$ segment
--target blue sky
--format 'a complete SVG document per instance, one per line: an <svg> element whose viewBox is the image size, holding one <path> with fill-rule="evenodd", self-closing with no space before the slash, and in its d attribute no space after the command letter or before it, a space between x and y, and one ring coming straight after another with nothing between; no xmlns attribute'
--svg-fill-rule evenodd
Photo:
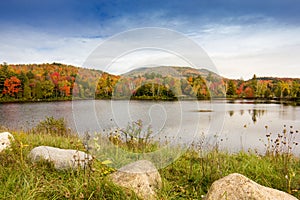
<svg viewBox="0 0 300 200"><path fill-rule="evenodd" d="M166 28L177 31L197 42L207 53L214 63L221 75L232 78L251 78L254 73L260 76L300 77L300 0L268 0L264 1L258 0L209 0L191 1L187 0L159 1L155 0L151 1L106 1L92 0L88 1L76 0L54 0L50 1L28 0L14 0L8 1L2 0L0 4L0 62L15 63L28 63L59 62L81 66L93 50L104 41L118 33L136 28L151 27L157 27ZM143 58L140 53L139 59Z"/></svg>

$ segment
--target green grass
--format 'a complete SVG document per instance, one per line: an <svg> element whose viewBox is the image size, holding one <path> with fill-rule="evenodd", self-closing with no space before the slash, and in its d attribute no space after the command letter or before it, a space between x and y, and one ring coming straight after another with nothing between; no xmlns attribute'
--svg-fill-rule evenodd
<svg viewBox="0 0 300 200"><path fill-rule="evenodd" d="M166 168L161 170L160 171L164 181L164 187L160 195L166 199L201 199L201 195L205 195L213 182L231 173L237 172L246 176L258 183L265 186L281 190L290 193L300 199L300 193L298 190L300 187L300 163L298 158L291 158L288 165L288 170L285 166L284 161L281 157L276 158L271 156L260 156L250 153L241 152L237 154L230 154L222 152L213 151L201 158L198 155L195 151L190 150L178 160ZM287 180L285 176L289 174Z"/></svg>
<svg viewBox="0 0 300 200"><path fill-rule="evenodd" d="M126 198L133 199L137 199L135 195L124 191L110 182L106 180L106 175L112 172L113 170L103 165L98 161L94 161L93 165L93 169L62 171L55 170L52 164L44 161L36 164L34 164L28 159L28 155L31 149L37 146L46 145L64 148L69 148L81 150L84 150L83 146L79 138L72 136L67 137L47 134L40 134L17 132L12 132L15 138L15 141L10 149L0 153L0 199L25 199L23 200L36 199L122 199Z"/></svg>
<svg viewBox="0 0 300 200"><path fill-rule="evenodd" d="M116 186L107 180L106 176L114 171L114 170L101 164L101 161L94 161L91 168L85 170L65 171L58 171L54 169L51 163L42 162L35 164L31 163L27 157L31 149L37 146L43 145L84 150L82 143L78 137L74 136L43 134L37 134L33 132L25 133L20 131L18 132L11 132L16 139L10 149L0 153L0 199L100 199L138 199L133 193ZM199 151L202 149L197 149L189 150L177 160L159 171L162 177L163 183L163 189L158 192L159 199L202 199L201 196L206 194L212 183L216 180L234 172L240 173L265 186L275 188L289 193L300 199L300 173L300 160L290 155L270 155L264 156L249 152L242 152L235 154L231 154L214 150L200 157Z"/></svg>

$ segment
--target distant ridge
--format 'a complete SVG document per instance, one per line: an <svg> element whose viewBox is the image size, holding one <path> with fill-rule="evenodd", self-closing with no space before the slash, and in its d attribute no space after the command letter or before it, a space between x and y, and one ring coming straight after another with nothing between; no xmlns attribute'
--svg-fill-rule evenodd
<svg viewBox="0 0 300 200"><path fill-rule="evenodd" d="M150 74L152 73L159 74L163 76L170 76L178 78L180 77L201 76L205 78L210 75L215 76L213 77L224 78L219 75L207 69L198 69L190 67L172 66L158 66L156 67L143 67L136 69L132 70L121 75L121 76L134 77L142 76L146 74Z"/></svg>

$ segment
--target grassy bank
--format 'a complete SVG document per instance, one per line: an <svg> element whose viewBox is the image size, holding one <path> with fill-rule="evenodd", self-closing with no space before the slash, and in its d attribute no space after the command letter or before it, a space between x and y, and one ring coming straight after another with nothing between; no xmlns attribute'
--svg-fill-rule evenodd
<svg viewBox="0 0 300 200"><path fill-rule="evenodd" d="M32 148L41 145L46 145L63 148L69 148L83 150L85 149L78 137L67 134L52 134L50 132L38 134L33 131L28 133L10 131L15 136L15 141L10 149L0 153L0 199L138 199L132 192L125 191L111 183L105 178L115 170L104 165L99 161L95 160L92 164L84 170L72 171L58 171L54 169L52 165L44 162L36 164L31 163L27 156ZM289 154L276 154L258 155L253 152L242 152L235 154L229 154L225 152L220 152L216 149L201 155L201 148L196 147L189 150L177 160L165 168L159 170L163 181L163 189L158 193L159 199L201 199L207 192L209 188L214 181L231 173L237 172L242 174L265 186L275 188L289 193L300 199L300 164L300 160Z"/></svg>

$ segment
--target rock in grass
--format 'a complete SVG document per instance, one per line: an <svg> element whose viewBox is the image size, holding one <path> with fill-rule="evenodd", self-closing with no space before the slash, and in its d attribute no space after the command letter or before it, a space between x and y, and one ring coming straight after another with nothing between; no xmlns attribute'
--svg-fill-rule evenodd
<svg viewBox="0 0 300 200"><path fill-rule="evenodd" d="M53 163L55 168L59 170L76 169L80 167L83 168L87 166L88 162L92 160L92 156L87 154L84 152L76 150L68 149L63 149L47 146L41 146L33 148L29 154L29 158L33 161L31 162L38 162L42 160L48 161Z"/></svg>
<svg viewBox="0 0 300 200"><path fill-rule="evenodd" d="M4 132L0 133L0 152L1 152L6 149L10 147L11 143L11 141L15 140L14 139L13 135L8 132Z"/></svg>
<svg viewBox="0 0 300 200"><path fill-rule="evenodd" d="M235 200L291 200L296 200L298 199L284 192L274 189L263 186L238 173L233 173L214 182L211 187L207 195L206 200L228 200L226 199Z"/></svg>
<svg viewBox="0 0 300 200"><path fill-rule="evenodd" d="M136 193L140 198L145 199L155 199L157 198L156 194L156 190L161 189L162 183L161 178L159 173L155 167L150 161L145 160L141 160L127 165L121 168L116 172L110 175L111 180L117 185L130 189Z"/></svg>

